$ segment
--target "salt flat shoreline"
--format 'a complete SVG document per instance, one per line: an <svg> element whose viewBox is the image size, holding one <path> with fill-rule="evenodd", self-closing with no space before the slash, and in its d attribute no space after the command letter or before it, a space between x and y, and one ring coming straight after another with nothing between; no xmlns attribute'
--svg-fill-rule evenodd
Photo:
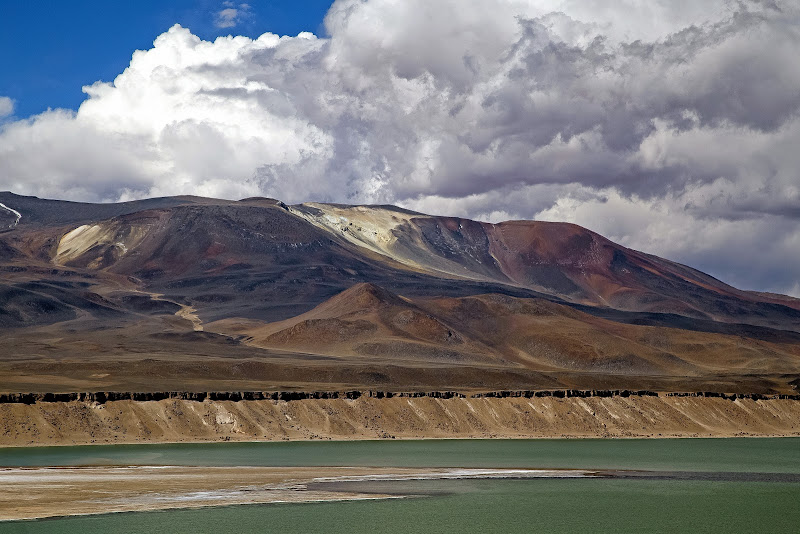
<svg viewBox="0 0 800 534"><path fill-rule="evenodd" d="M0 496L0 521L10 521L111 513L250 504L289 503L398 498L411 497L412 493L377 493L336 489L337 484L359 482L509 478L572 478L602 476L601 472L583 469L449 469L377 467L251 467L119 466L80 467L0 468L0 485L5 489Z"/></svg>
<svg viewBox="0 0 800 534"><path fill-rule="evenodd" d="M0 404L0 447L18 447L67 445L214 442L407 439L554 438L678 438L701 437L800 437L800 401L783 398L739 398L659 396L571 397L491 397L467 398L403 397L381 398L362 396L354 399L249 400L225 401L169 399L145 401L123 400L108 401L102 404L87 401L18 403Z"/></svg>
<svg viewBox="0 0 800 534"><path fill-rule="evenodd" d="M426 488L425 482L451 480L514 480L610 478L624 480L663 480L717 482L800 483L800 473L722 472L622 469L550 468L432 468L343 466L331 467L197 466L153 465L136 466L110 465L106 466L17 467L0 469L0 522L133 512L256 504L276 504L414 498L441 494L441 489Z"/></svg>

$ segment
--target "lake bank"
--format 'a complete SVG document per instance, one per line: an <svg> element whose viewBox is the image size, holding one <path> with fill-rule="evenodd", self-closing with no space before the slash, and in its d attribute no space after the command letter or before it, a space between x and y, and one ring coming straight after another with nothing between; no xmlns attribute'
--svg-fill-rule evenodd
<svg viewBox="0 0 800 534"><path fill-rule="evenodd" d="M309 398L294 400L189 400L172 398L142 401L137 400L46 402L0 404L0 446L31 446L97 444L239 441L335 440L448 438L633 438L769 436L800 436L800 401L786 398L736 398L653 395L570 397L404 397L380 398L361 395L357 398Z"/></svg>

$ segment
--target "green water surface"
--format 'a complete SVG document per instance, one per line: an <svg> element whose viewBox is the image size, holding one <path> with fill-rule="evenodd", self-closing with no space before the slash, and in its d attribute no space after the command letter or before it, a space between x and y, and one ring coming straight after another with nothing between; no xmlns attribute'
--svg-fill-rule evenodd
<svg viewBox="0 0 800 534"><path fill-rule="evenodd" d="M303 442L115 445L55 447L0 448L0 466L144 465L259 466L380 466L403 467L498 467L587 468L788 473L800 473L800 438L723 438L719 439L645 439L463 440L419 440L328 442L323 441Z"/></svg>
<svg viewBox="0 0 800 534"><path fill-rule="evenodd" d="M126 513L32 521L0 523L0 532L63 533L240 532L429 532L800 532L800 482L594 479L536 479L532 480L459 480L418 482L429 496L394 500L292 504L249 505L183 510ZM769 439L582 440L440 440L385 442L231 443L195 445L155 445L0 449L0 464L8 466L116 464L135 465L270 465L274 466L331 465L463 467L538 467L599 468L758 473L800 473L800 438Z"/></svg>

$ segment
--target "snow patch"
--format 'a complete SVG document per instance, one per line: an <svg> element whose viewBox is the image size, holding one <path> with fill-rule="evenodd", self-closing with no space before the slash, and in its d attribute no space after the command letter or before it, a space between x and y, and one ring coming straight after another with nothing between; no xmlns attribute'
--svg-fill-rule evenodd
<svg viewBox="0 0 800 534"><path fill-rule="evenodd" d="M9 225L9 228L15 228L18 224L22 217L22 215L17 211L9 207L2 203L0 203L0 208L1 208L13 214L16 218L16 219L12 225Z"/></svg>

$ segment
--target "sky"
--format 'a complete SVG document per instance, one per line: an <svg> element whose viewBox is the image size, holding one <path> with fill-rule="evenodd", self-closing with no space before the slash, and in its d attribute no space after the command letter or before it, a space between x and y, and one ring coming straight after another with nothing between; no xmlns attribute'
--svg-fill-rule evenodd
<svg viewBox="0 0 800 534"><path fill-rule="evenodd" d="M800 28L800 5L789 0L599 0L592 2L577 0L337 0L333 2L182 1L168 3L44 2L5 4L0 24L0 189L49 198L102 202L180 194L195 194L234 199L260 195L295 202L391 203L425 212L486 220L531 219L576 222L622 244L698 268L740 288L800 295Z"/></svg>
<svg viewBox="0 0 800 534"><path fill-rule="evenodd" d="M15 114L22 119L52 108L76 109L86 97L81 87L99 80L112 80L128 66L134 50L151 48L155 37L177 24L190 28L195 35L208 40L224 35L244 35L255 38L267 31L283 35L295 35L303 31L320 33L324 16L330 6L330 0L305 0L301 2L243 2L230 6L217 1L203 0L141 0L134 2L37 0L33 2L4 2L0 19L0 95L15 99Z"/></svg>

